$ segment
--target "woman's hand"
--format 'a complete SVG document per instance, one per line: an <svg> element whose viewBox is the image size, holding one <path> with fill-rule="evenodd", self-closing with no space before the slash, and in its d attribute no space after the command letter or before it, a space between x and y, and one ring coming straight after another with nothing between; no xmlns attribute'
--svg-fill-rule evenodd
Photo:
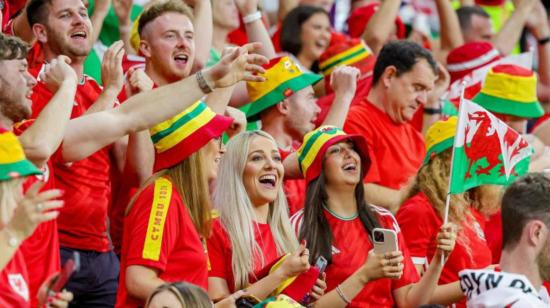
<svg viewBox="0 0 550 308"><path fill-rule="evenodd" d="M326 273L322 273L318 279L317 280L314 286L309 294L311 297L311 301L309 302L314 302L320 299L325 293L326 287L327 289L326 278Z"/></svg>
<svg viewBox="0 0 550 308"><path fill-rule="evenodd" d="M25 195L16 208L13 216L6 227L18 237L22 241L32 234L39 224L56 218L60 214L57 210L63 206L63 200L53 200L59 197L63 194L60 190L48 190L43 192L39 192L44 184L45 183L40 181L35 183L30 187Z"/></svg>
<svg viewBox="0 0 550 308"><path fill-rule="evenodd" d="M305 241L303 242L297 251L287 257L286 258L281 265L278 270L283 276L286 279L296 276L310 269L309 258L309 251L306 247Z"/></svg>
<svg viewBox="0 0 550 308"><path fill-rule="evenodd" d="M443 257L447 258L454 248L456 242L457 234L457 228L455 224L451 223L443 224L437 236L437 249L436 253L435 258L437 262L441 262L441 258Z"/></svg>
<svg viewBox="0 0 550 308"><path fill-rule="evenodd" d="M49 288L52 286L59 277L59 273L53 275L44 282L39 289L38 294L39 307L46 307L63 308L68 307L69 303L73 300L73 295L71 292L64 290L61 292L59 292L52 296L48 295Z"/></svg>
<svg viewBox="0 0 550 308"><path fill-rule="evenodd" d="M371 250L365 263L361 269L363 275L363 279L364 283L375 280L383 278L399 279L403 273L404 266L403 262L404 258L401 251L397 251L389 252L383 255L379 255L374 252L374 250Z"/></svg>

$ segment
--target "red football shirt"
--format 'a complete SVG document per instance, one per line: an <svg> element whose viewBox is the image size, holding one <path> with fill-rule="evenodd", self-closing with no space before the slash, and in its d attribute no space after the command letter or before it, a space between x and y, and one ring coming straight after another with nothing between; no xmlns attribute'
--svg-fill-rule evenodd
<svg viewBox="0 0 550 308"><path fill-rule="evenodd" d="M29 279L28 278L27 268L22 254L20 250L17 250L8 264L4 267L0 273L0 307L13 307L24 308L31 307L28 283Z"/></svg>
<svg viewBox="0 0 550 308"><path fill-rule="evenodd" d="M419 265L425 264L432 259L436 250L438 232L443 223L441 218L430 203L427 197L423 193L419 193L403 203L396 216L402 231L407 246L415 263ZM492 257L491 252L487 244L483 230L479 223L475 217L476 214L472 209L471 216L459 226L460 230L458 234L456 244L445 265L439 280L439 284L444 284L454 282L460 279L458 274L461 270L468 269L479 269L484 268L492 264ZM465 307L466 300L457 303L457 307Z"/></svg>
<svg viewBox="0 0 550 308"><path fill-rule="evenodd" d="M501 211L499 210L498 212L492 215L486 220L484 229L486 236L488 245L492 252L492 264L499 264L502 251L502 243L503 239L502 228L502 222Z"/></svg>
<svg viewBox="0 0 550 308"><path fill-rule="evenodd" d="M359 217L349 220L342 220L324 209L324 213L333 234L332 257L332 262L326 269L326 279L327 287L325 294L334 289L359 269L367 261L369 251L373 249L371 241ZM380 226L396 231L398 235L398 246L404 257L404 268L402 277L396 280L387 278L377 280L367 283L358 295L352 301L348 307L394 307L395 303L393 298L392 291L416 282L419 278L396 220L390 212L382 208L371 205L377 215ZM300 228L303 212L299 211L291 219L296 231Z"/></svg>
<svg viewBox="0 0 550 308"><path fill-rule="evenodd" d="M31 236L26 239L22 244L19 249L22 253L29 273L29 286L31 305L33 307L37 307L37 296L39 288L46 279L60 270L60 252L57 225L56 219L39 224ZM42 168L43 174L27 177L23 185L25 193L36 181L46 182L40 191L54 189L55 185L52 162L58 157L59 150L48 161L46 165ZM21 135L27 128L31 126L34 120L27 120L14 126L14 134Z"/></svg>
<svg viewBox="0 0 550 308"><path fill-rule="evenodd" d="M209 263L210 261L209 277L218 277L226 280L228 286L231 293L235 292L234 277L232 270L232 245L230 241L229 236L218 218L213 221L213 228L211 237L207 240ZM265 265L269 264L281 256L277 251L277 247L269 224L255 223L254 222L255 240L263 254L263 265L261 261L261 256L256 256L254 263L254 273L249 274L249 283L253 283L257 280L256 275L261 272Z"/></svg>
<svg viewBox="0 0 550 308"><path fill-rule="evenodd" d="M369 149L369 154L371 161L371 166L364 180L367 183L372 183L393 189L399 189L407 183L412 176L416 175L423 161L426 151L423 137L417 130L408 123L402 124L397 124L392 121L387 114L366 100L362 103L351 107L344 126L344 132L351 134L359 134L365 136Z"/></svg>
<svg viewBox="0 0 550 308"><path fill-rule="evenodd" d="M208 285L208 279L207 256L199 235L194 226L189 213L181 198L168 178L161 177L142 191L137 198L125 220L118 293L116 307L137 307L145 303L131 296L127 292L125 281L125 275L127 267L133 265L139 265L155 269L159 274L159 278L167 282L185 281L201 287L206 290Z"/></svg>
<svg viewBox="0 0 550 308"><path fill-rule="evenodd" d="M54 162L55 176L57 187L65 191L64 198L65 204L58 218L59 237L61 246L70 248L105 252L111 250L107 229L107 212L111 194L109 145L86 158L72 163ZM98 98L102 90L100 86L91 78L86 76L83 83L78 85L71 118L82 116ZM51 98L52 94L43 83L39 82L34 88L32 97L33 105L33 116L35 119ZM34 76L38 75L39 68L30 71Z"/></svg>

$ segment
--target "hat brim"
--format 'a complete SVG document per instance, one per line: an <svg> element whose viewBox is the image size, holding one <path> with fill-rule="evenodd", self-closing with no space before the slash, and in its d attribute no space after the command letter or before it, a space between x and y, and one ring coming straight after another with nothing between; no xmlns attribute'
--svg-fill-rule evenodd
<svg viewBox="0 0 550 308"><path fill-rule="evenodd" d="M25 159L17 162L5 164L0 164L0 181L6 181L42 173L37 167L28 160Z"/></svg>
<svg viewBox="0 0 550 308"><path fill-rule="evenodd" d="M448 138L432 146L427 152L423 162L424 165L429 163L429 162L433 157L433 156L437 155L446 150L453 147L454 141L454 136L450 138Z"/></svg>
<svg viewBox="0 0 550 308"><path fill-rule="evenodd" d="M158 153L155 155L154 171L155 172L174 166L186 159L191 155L199 150L214 138L220 137L224 132L233 122L232 118L216 114L210 121L188 137L181 141L175 146L164 152Z"/></svg>
<svg viewBox="0 0 550 308"><path fill-rule="evenodd" d="M471 100L488 110L493 112L510 115L526 118L536 118L544 115L544 111L540 103L536 100L532 102L520 102L512 100L497 97L480 92Z"/></svg>
<svg viewBox="0 0 550 308"><path fill-rule="evenodd" d="M320 81L323 77L321 75L310 73L304 73L296 77L288 80L282 83L268 93L254 101L241 107L241 111L245 113L248 121L254 121L259 119L259 114L263 111L275 105L296 92L313 85ZM285 93L289 88L291 91L290 95L285 95Z"/></svg>
<svg viewBox="0 0 550 308"><path fill-rule="evenodd" d="M348 140L352 141L361 159L361 165L364 178L370 168L371 162L368 150L368 146L365 139L362 135L352 134L350 135L342 135L336 136L325 143L321 148L316 156L314 161L311 167L307 171L306 178L306 182L310 182L318 177L323 167L322 164L324 155L329 147L340 142Z"/></svg>

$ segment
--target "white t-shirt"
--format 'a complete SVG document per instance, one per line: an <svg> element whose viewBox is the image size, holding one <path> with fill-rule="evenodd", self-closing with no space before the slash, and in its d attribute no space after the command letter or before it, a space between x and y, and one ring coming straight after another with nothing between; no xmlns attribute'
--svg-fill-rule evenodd
<svg viewBox="0 0 550 308"><path fill-rule="evenodd" d="M464 270L459 273L461 289L467 297L467 306L477 308L509 307L516 308L529 308L533 307L538 308L550 307L550 298L544 286L538 291L534 288L527 278L523 275L503 272L498 272L491 270L483 269L481 270Z"/></svg>

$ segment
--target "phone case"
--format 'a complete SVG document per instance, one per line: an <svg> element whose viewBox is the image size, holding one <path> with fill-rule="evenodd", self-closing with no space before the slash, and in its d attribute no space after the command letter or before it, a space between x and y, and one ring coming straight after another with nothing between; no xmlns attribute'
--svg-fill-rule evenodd
<svg viewBox="0 0 550 308"><path fill-rule="evenodd" d="M388 229L379 228L375 228L372 232L372 236L374 249L375 253L379 255L384 254L390 252L399 250L398 245L397 234L394 230ZM376 234L383 234L383 240L380 240Z"/></svg>

